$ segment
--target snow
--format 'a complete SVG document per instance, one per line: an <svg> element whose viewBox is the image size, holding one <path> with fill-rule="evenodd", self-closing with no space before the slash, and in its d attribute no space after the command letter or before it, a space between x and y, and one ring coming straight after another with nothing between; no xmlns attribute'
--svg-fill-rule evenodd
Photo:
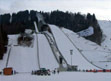
<svg viewBox="0 0 111 81"><path fill-rule="evenodd" d="M59 66L55 58L50 46L47 39L46 38L43 34L39 34L38 36L39 42L39 52L40 64L41 69L42 68L46 67L45 68L52 70L54 70L54 69L59 67Z"/></svg>
<svg viewBox="0 0 111 81"><path fill-rule="evenodd" d="M54 36L57 43L57 45L62 54L67 61L69 65L70 64L71 66L71 57L70 50L73 50L72 61L72 65L77 65L78 67L78 69L96 69L98 68L94 66L88 62L82 57L78 51L72 44L69 40L57 26L53 25L49 25L50 29L51 27L51 31L52 31ZM60 40L64 40L65 41L60 41ZM66 31L69 32L69 30Z"/></svg>
<svg viewBox="0 0 111 81"><path fill-rule="evenodd" d="M10 35L12 36L8 36L9 40L9 45L8 43L9 47L8 45L8 50L6 54L4 54L3 60L0 60L0 70L1 70L6 67L6 63L9 51L11 44L16 45L17 45L17 39L18 35Z"/></svg>
<svg viewBox="0 0 111 81"><path fill-rule="evenodd" d="M38 22L43 21L44 21L44 20L43 16L39 13L37 11L36 16L38 18Z"/></svg>
<svg viewBox="0 0 111 81"><path fill-rule="evenodd" d="M111 31L110 33L111 27L111 21L108 21L102 20L98 22L100 23L99 24L101 28L103 31L103 33L106 37L102 44L103 47L107 47L107 48L111 49Z"/></svg>
<svg viewBox="0 0 111 81"><path fill-rule="evenodd" d="M17 39L19 35L10 35L9 38L8 52L4 55L3 60L0 60L0 71L2 71L2 69L6 67L6 63L9 50L11 47L10 59L9 57L8 67L13 67L13 69L20 73L19 74L8 76L0 75L0 81L74 81L72 80L79 81L110 81L111 79L111 73L104 73L100 72L96 73L84 72L60 72L60 74L51 74L51 76L43 76L31 75L31 71L34 70L38 70L39 68L39 64L38 64L40 61L40 67L42 68L46 68L52 70L59 67L59 66L55 58L47 39L44 34L38 33L40 34L33 34L34 38L34 40L33 47L28 47L18 46L17 43ZM99 23L103 31L103 33L107 36L105 40L104 42L103 40L102 46L97 45L97 44L87 40L75 33L69 30L64 28L60 29L57 26L53 25L49 25L55 39L60 52L61 52L64 57L68 63L69 64L71 65L71 57L70 50L73 50L72 54L72 65L77 65L79 70L80 68L81 70L86 69L100 69L96 67L96 66L107 69L111 69L111 46L111 36L110 38L111 32L108 30L110 30L111 22L105 21L99 21ZM37 45L40 48L38 49L37 50ZM39 52L39 57L37 55ZM51 38L53 38L51 34ZM38 57L39 58L39 62L38 59ZM37 41L38 38L38 43ZM107 49L106 47L107 45Z"/></svg>
<svg viewBox="0 0 111 81"><path fill-rule="evenodd" d="M35 30L37 32L39 32L36 22L34 22Z"/></svg>
<svg viewBox="0 0 111 81"><path fill-rule="evenodd" d="M111 73L91 73L77 72L62 72L59 74L55 74L54 76L54 74L50 76L40 76L28 74L19 74L11 76L0 76L0 81L75 81L73 80L78 81L110 81L111 79Z"/></svg>
<svg viewBox="0 0 111 81"><path fill-rule="evenodd" d="M72 42L72 45L73 43L75 47L79 50L81 55L92 64L95 65L100 68L107 69L111 69L111 62L106 62L108 61L108 57L107 56L111 55L111 51L109 49L105 48L102 47L93 42L87 40L79 36L75 33L73 32L74 33L70 32L72 33L68 32L66 32L64 31L68 31L66 29L64 30L63 28L64 32L66 33L67 37L69 37Z"/></svg>
<svg viewBox="0 0 111 81"><path fill-rule="evenodd" d="M34 36L34 43L33 47L28 47L18 46L14 46L17 45L17 37L20 35L15 35L9 36L9 45L11 45L12 43L11 49L11 53L9 58L8 67L14 67L12 68L18 72L31 72L33 70L38 70L39 68L38 62L37 51L38 51L37 48L37 39L35 33ZM39 42L38 41L39 45L38 43L39 47L39 51L40 65L41 68L45 68L49 69L54 70L54 69L59 67L58 63L57 63L55 58L50 47L48 42L46 38L43 34L38 34L38 38ZM9 54L5 54L3 62L1 59L0 64L4 65L0 67L0 69L2 69L6 67L6 62L8 55ZM10 48L9 46L8 48Z"/></svg>
<svg viewBox="0 0 111 81"><path fill-rule="evenodd" d="M94 34L94 28L91 26L86 29L79 32L77 32L80 36L84 36L85 37L90 36Z"/></svg>
<svg viewBox="0 0 111 81"><path fill-rule="evenodd" d="M32 32L32 30L30 29L25 29L25 33L27 34L31 34Z"/></svg>
<svg viewBox="0 0 111 81"><path fill-rule="evenodd" d="M34 45L33 48L29 47L30 48L21 46L16 46L12 45L11 53L10 56L8 64L8 67L14 67L12 68L18 72L32 72L30 71L38 69L37 58L37 51L35 49L37 48L36 39L35 37Z"/></svg>

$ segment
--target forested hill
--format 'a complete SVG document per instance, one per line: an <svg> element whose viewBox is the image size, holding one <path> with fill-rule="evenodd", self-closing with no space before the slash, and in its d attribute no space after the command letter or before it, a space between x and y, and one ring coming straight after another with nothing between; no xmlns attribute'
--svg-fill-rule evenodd
<svg viewBox="0 0 111 81"><path fill-rule="evenodd" d="M102 36L102 32L99 25L94 13L92 16L89 12L87 15L82 14L78 12L78 13L65 12L57 10L55 11L53 11L49 13L50 12L41 12L41 13L44 17L44 19L46 22L47 23L58 25L58 26L67 28L75 32L79 32L83 30L90 28L88 27L93 27L94 31L94 34L91 35L86 37L85 38L97 43L98 44L100 45L101 43Z"/></svg>
<svg viewBox="0 0 111 81"><path fill-rule="evenodd" d="M97 43L97 44L101 44L102 34L102 32L99 25L98 26L98 22L95 16L95 14L91 15L89 12L87 15L84 15L80 13L62 12L64 11L55 10L57 11L47 12L40 12L43 16L46 23L50 24L54 24L59 26L60 27L64 27L69 29L75 32L79 32L90 27L90 26L93 27L94 31L94 34L93 34L89 36L85 37L86 38ZM38 24L44 24L40 22L37 21L39 20L37 16L38 12L33 10L30 11L26 10L24 11L20 11L16 13L10 14L6 14L0 15L0 26L3 30L4 31L9 34L15 34L19 33L24 32L25 29L33 29L34 31L34 22L33 24L34 20L39 26L39 29L41 25Z"/></svg>

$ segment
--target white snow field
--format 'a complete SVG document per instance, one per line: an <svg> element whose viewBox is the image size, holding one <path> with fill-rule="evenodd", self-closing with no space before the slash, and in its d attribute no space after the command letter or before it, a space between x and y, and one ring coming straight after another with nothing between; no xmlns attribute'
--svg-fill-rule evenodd
<svg viewBox="0 0 111 81"><path fill-rule="evenodd" d="M54 74L56 75L52 74L51 76L41 76L26 74L19 74L11 76L0 76L0 81L110 81L111 79L111 73L91 73L77 72L60 72L60 74Z"/></svg>
<svg viewBox="0 0 111 81"><path fill-rule="evenodd" d="M44 67L51 70L55 70L54 69L59 67L59 66L54 56L50 46L47 39L46 38L43 34L39 34L38 37L39 42L38 40L39 46L39 52L40 66L41 68L45 68Z"/></svg>
<svg viewBox="0 0 111 81"><path fill-rule="evenodd" d="M94 66L88 62L86 62L88 61L84 59L83 56L81 56L79 52L73 45L69 40L63 33L61 30L54 25L49 25L53 33L55 39L58 47L64 57L68 63L69 64L71 65L71 57L70 50L73 50L72 61L72 65L78 65L78 68L81 69L92 69L90 68L95 69L96 69L98 68Z"/></svg>
<svg viewBox="0 0 111 81"><path fill-rule="evenodd" d="M79 32L77 32L80 36L84 36L85 37L90 36L94 34L94 28L91 26L86 29Z"/></svg>
<svg viewBox="0 0 111 81"><path fill-rule="evenodd" d="M69 39L70 39L72 43L78 50L83 57L92 64L100 68L106 69L110 69L111 67L111 60L109 56L111 55L111 51L109 49L105 48L102 47L93 42L83 39L85 38L80 37L75 33L71 33L67 32L69 33L65 33Z"/></svg>
<svg viewBox="0 0 111 81"><path fill-rule="evenodd" d="M21 46L14 46L17 45L17 41L16 43L18 35L17 37L17 35L15 36L9 36L9 37L12 42L12 44L10 41L9 44L11 43L12 45L11 44L11 49L9 59L7 68L8 67L13 67L13 69L19 72L32 72L30 71L38 69L37 54L37 49L36 51L37 47L36 39L34 36L35 39L33 47L28 47L30 48ZM7 60L8 54L6 54L4 58L5 58L6 61ZM4 67L0 68L1 69L5 68L7 66L2 66ZM0 60L2 61L0 62L4 62L4 60ZM6 64L6 63L7 62L3 63Z"/></svg>
<svg viewBox="0 0 111 81"><path fill-rule="evenodd" d="M107 48L111 49L111 21L108 21L102 20L98 22L100 23L99 24L102 30L103 30L103 34L105 35L105 39L102 44L103 47L107 47Z"/></svg>
<svg viewBox="0 0 111 81"><path fill-rule="evenodd" d="M103 48L95 43L92 42L87 40L73 32L63 28L63 32L57 27L54 25L50 25L50 27L57 43L59 49L63 55L66 59L69 64L71 64L71 59L70 50L73 50L72 61L74 66L77 63L78 67L79 66L78 68L82 69L86 69L97 68L95 67L94 66L94 65L100 68L107 69L111 69L111 64L110 60L111 61L110 57L107 56L111 55L111 51L108 49ZM80 59L85 59L83 60L82 60L83 64L81 63L75 62L78 61ZM76 60L74 59L78 57L75 55L77 55L80 54L78 60ZM83 65L81 66L80 66L81 64ZM84 64L86 64L85 66ZM80 58L81 57L83 58Z"/></svg>
<svg viewBox="0 0 111 81"><path fill-rule="evenodd" d="M40 62L40 66L41 68L45 68L53 70L56 68L60 67L59 66L54 56L47 40L45 36L41 34L38 34L38 50L37 47L37 38L35 34L34 35L34 43L33 47L16 46L14 46L18 44L17 43L16 41L18 36L10 36L8 37L12 39L9 40L13 41L11 48L10 56L9 59L7 68L8 67L14 67L12 68L18 72L31 72L33 70L38 70L39 68L39 64L38 62ZM2 60L1 59L0 64L4 65L0 67L0 69L2 69L6 67L6 63L8 55L9 54L5 54L4 59L5 60ZM39 52L39 55L36 54ZM10 41L9 43L11 43ZM39 58L39 61L38 60Z"/></svg>
<svg viewBox="0 0 111 81"><path fill-rule="evenodd" d="M34 34L34 42L32 46L32 47L17 46L17 39L18 35L13 35L9 36L9 43L8 50L6 54L4 56L3 60L0 60L0 71L2 71L2 69L6 67L6 63L8 55L10 48L11 47L10 55L8 65L8 67L13 67L13 69L20 73L15 75L9 76L0 75L0 81L75 81L110 81L111 79L111 72L104 72L106 73L100 72L95 73L87 72L61 72L58 74L51 74L51 76L43 76L31 75L31 71L34 70L38 70L39 68L39 63L41 68L45 68L53 70L56 68L60 67L59 66L55 58L47 39L46 40L46 36L40 33L36 35ZM79 70L80 68L81 70L86 69L100 69L96 67L98 67L107 69L111 69L111 50L110 52L111 47L110 44L111 46L110 38L111 38L109 34L111 34L110 29L111 25L110 22L103 21L99 21L99 25L100 23L102 30L103 28L103 33L107 36L105 40L102 44L102 46L100 46L96 44L81 37L75 33L67 29L63 28L59 29L57 26L53 25L49 25L54 37L59 50L62 54L65 59L66 59L67 63L71 65L71 57L72 59L72 65L77 65ZM71 56L70 51L71 50L73 50L73 54ZM108 29L105 28L107 27Z"/></svg>

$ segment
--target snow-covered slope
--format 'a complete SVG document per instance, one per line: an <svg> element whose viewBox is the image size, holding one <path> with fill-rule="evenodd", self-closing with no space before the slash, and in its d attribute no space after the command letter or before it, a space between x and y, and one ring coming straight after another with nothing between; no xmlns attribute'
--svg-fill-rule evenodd
<svg viewBox="0 0 111 81"><path fill-rule="evenodd" d="M10 55L8 63L8 67L11 67L18 72L26 72L23 74L19 74L8 77L6 76L0 76L0 81L41 81L63 81L61 80L66 81L70 80L70 81L74 80L81 81L110 81L111 77L110 78L110 73L99 73L95 74L91 73L75 72L62 72L58 75L54 75L43 77L38 76L34 76L30 75L31 71L34 70L38 70L39 68L39 62L41 68L46 68L52 70L59 67L59 66L55 58L47 39L44 34L38 33L40 34L35 35L34 33L34 42L32 46L32 47L15 46L17 45L17 39L18 35L9 36L9 44L10 46L11 44L11 48ZM78 69L98 69L96 66L100 67L100 68L111 69L111 50L110 52L111 47L110 36L111 32L108 30L110 30L111 22L101 21L98 22L103 30L103 33L107 36L105 40L102 44L102 46L97 45L97 44L87 40L81 37L75 33L69 30L64 28L60 29L57 26L53 25L49 25L50 28L52 32L59 50L67 61L67 63L71 65L71 57L72 59L72 65L77 65L78 67ZM7 53L4 55L4 59L2 60L0 60L0 71L7 66L6 65L9 49L10 51L10 47L9 45L8 49ZM73 50L73 55L70 54L70 50ZM37 41L38 39L38 43ZM95 66L93 65L97 65ZM37 49L38 48L40 49Z"/></svg>
<svg viewBox="0 0 111 81"><path fill-rule="evenodd" d="M11 49L9 59L7 68L8 67L14 67L12 68L18 72L32 72L30 71L38 69L37 54L37 49L36 51L37 47L36 41L34 41L34 45L31 49L31 47L27 48L29 47L18 46L14 46L17 45L17 37L19 36L15 35L13 36L9 36L10 40L9 45L11 42L12 46L11 44ZM0 61L3 62L5 61L3 60L7 60L8 56L8 54L6 54L4 58L6 59L2 60ZM7 66L2 66L2 68L0 68L1 69L5 68ZM6 64L6 63L7 62L3 63Z"/></svg>
<svg viewBox="0 0 111 81"><path fill-rule="evenodd" d="M108 49L102 47L98 45L97 44L87 40L83 38L78 36L76 33L72 32L69 33L69 31L68 33L66 29L63 29L65 33L67 36L68 38L69 36L69 38L75 47L78 49L80 54L84 57L86 57L84 58L90 62L90 63L95 65L99 67L99 68L110 69L111 67L110 63L111 64L110 60L111 61L110 59L111 57L108 57L111 55L111 51Z"/></svg>
<svg viewBox="0 0 111 81"><path fill-rule="evenodd" d="M59 50L62 54L65 59L70 66L72 62L72 65L77 65L79 69L96 69L98 68L97 67L106 69L111 69L111 51L108 49L102 47L98 45L97 44L87 40L81 37L75 33L69 30L64 28L60 29L57 26L53 25L49 25L50 28L52 32L55 39L55 41ZM39 64L37 63L40 63L40 67L42 68L46 67L45 68L51 69L58 68L59 66L57 62L56 58L55 58L47 39L46 39L45 35L41 34L38 34L38 44L37 42L37 38L35 34L34 35L34 43L32 49L31 47L27 48L29 47L13 46L17 44L17 39L18 35L16 36L10 36L10 39L9 44L13 43L12 44L11 52L8 64L8 67L12 67L16 70L20 72L30 72L33 70L39 69ZM8 54L5 54L4 59L3 61L0 61L0 64L4 65L0 67L0 69L3 69L5 67L7 59ZM73 50L73 55L70 54L71 50ZM38 46L39 49L37 49L37 44ZM39 55L36 54L39 53ZM71 60L72 57L72 61ZM94 66L98 66L96 67ZM37 52L38 51L40 52ZM31 65L33 66L30 66Z"/></svg>
<svg viewBox="0 0 111 81"><path fill-rule="evenodd" d="M94 34L94 29L91 25L90 27L87 27L89 28L79 32L77 32L80 36L84 36L85 37L90 36Z"/></svg>
<svg viewBox="0 0 111 81"><path fill-rule="evenodd" d="M70 55L70 50L73 50L73 52L75 55L73 58L76 57L76 54L80 54L80 55L77 61L80 59L81 59L80 56L82 56L82 58L84 57L85 60L84 61L82 60L82 62L84 62L83 66L80 67L79 68L84 68L84 69L89 67L86 67L90 65L90 63L100 68L109 69L111 68L111 62L110 62L111 60L110 59L111 57L109 57L111 55L111 51L109 49L104 48L96 44L97 44L87 40L77 35L77 34L73 32L63 28L63 32L60 29L53 25L50 25L50 27L52 31L57 43L59 49L62 53L64 56L69 64L71 64L71 55ZM72 62L75 62L75 59L74 58ZM86 62L86 59L88 61L87 63L85 63ZM81 64L81 63L79 63L77 65L80 66L79 64ZM84 64L87 64L87 66L85 66ZM90 68L94 68L94 67L90 67ZM74 63L73 64L74 65ZM61 40L61 41L60 41ZM63 40L63 41L62 40ZM77 62L76 62L77 63ZM88 62L89 62L89 63Z"/></svg>
<svg viewBox="0 0 111 81"><path fill-rule="evenodd" d="M38 37L39 42L38 40L39 45L38 43L39 47L39 53L40 63L40 67L42 68L46 67L45 68L53 70L56 68L60 67L59 66L55 58L50 46L47 39L46 38L43 34L39 34Z"/></svg>
<svg viewBox="0 0 111 81"><path fill-rule="evenodd" d="M103 47L107 47L107 48L111 49L111 21L108 21L102 20L98 22L100 23L99 24L102 30L103 30L103 34L106 36L105 39L102 44Z"/></svg>
<svg viewBox="0 0 111 81"><path fill-rule="evenodd" d="M53 33L55 39L57 43L57 45L63 56L64 56L68 63L69 64L71 65L71 57L70 50L73 50L72 61L72 65L77 65L79 69L92 69L90 68L95 69L96 69L98 68L94 66L88 62L82 57L84 56L81 56L79 52L73 45L69 40L64 34L58 27L54 25L50 25L50 27ZM75 41L77 39L76 37Z"/></svg>
<svg viewBox="0 0 111 81"><path fill-rule="evenodd" d="M8 65L7 67L14 67L12 68L18 72L31 72L33 70L38 70L39 68L39 63L37 62L40 62L40 68L45 68L53 70L54 69L59 67L58 63L57 63L55 58L50 47L48 42L45 36L41 34L38 34L38 44L37 43L37 38L35 34L34 35L34 40L33 47L28 47L18 46L14 46L17 45L17 39L18 35L10 36L9 35L10 42L9 40L9 45L12 44L11 49L10 55L9 58ZM6 67L6 65L9 51L8 49L7 55L6 53L3 60L0 60L0 70L1 70ZM38 49L37 48L37 44L38 46L39 44ZM39 53L39 55L36 54ZM10 48L9 46L8 48ZM38 59L39 57L39 61ZM37 52L38 51L40 52Z"/></svg>

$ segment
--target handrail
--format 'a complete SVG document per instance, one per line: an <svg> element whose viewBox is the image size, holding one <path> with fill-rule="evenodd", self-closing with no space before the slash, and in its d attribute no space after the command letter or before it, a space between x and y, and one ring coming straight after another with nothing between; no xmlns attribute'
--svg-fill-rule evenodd
<svg viewBox="0 0 111 81"><path fill-rule="evenodd" d="M44 33L43 33L45 36L47 40L50 45L50 47L58 63L59 65L59 61L52 47L51 46L50 39L51 41L52 40L50 36L48 34ZM49 36L50 40L48 39Z"/></svg>
<svg viewBox="0 0 111 81"><path fill-rule="evenodd" d="M39 31L37 27L37 25L35 21L34 20L34 25L36 33L34 34L36 34L37 46L37 56L39 69L40 69L40 64L39 51L39 46L38 35L37 35Z"/></svg>
<svg viewBox="0 0 111 81"><path fill-rule="evenodd" d="M6 67L8 67L9 58L10 56L12 47L10 47L8 54L7 60L6 63Z"/></svg>
<svg viewBox="0 0 111 81"><path fill-rule="evenodd" d="M56 46L59 53L63 59L69 69L70 67L70 66L67 62L63 55L62 54L59 49L56 41L52 31L51 28L50 29L52 33L51 33L53 38L55 42L55 46ZM50 27L50 26L49 25L49 27Z"/></svg>

